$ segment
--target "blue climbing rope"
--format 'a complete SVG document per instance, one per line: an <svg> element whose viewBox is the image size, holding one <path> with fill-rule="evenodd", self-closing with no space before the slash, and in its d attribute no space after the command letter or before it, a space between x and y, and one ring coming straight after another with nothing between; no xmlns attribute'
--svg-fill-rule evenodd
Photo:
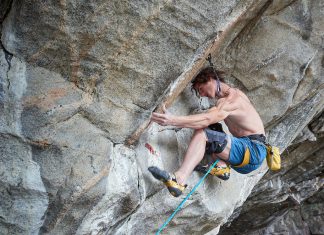
<svg viewBox="0 0 324 235"><path fill-rule="evenodd" d="M155 235L159 235L160 233L167 225L173 218L175 215L181 208L186 201L198 187L203 181L209 173L215 166L219 161L219 159L217 159L200 180L183 200L178 206L172 214L166 221L159 229L156 233Z"/></svg>

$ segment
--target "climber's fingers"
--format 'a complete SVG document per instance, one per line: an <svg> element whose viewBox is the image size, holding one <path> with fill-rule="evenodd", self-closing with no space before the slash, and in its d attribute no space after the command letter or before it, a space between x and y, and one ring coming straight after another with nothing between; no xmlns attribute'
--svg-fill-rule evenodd
<svg viewBox="0 0 324 235"><path fill-rule="evenodd" d="M151 121L158 123L158 124L164 126L173 124L172 123L172 115L168 114L160 113L153 112L152 114Z"/></svg>

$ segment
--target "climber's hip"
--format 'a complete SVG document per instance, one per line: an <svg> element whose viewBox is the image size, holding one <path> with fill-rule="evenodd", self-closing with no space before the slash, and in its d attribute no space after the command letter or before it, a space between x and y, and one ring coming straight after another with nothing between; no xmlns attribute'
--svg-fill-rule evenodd
<svg viewBox="0 0 324 235"><path fill-rule="evenodd" d="M237 138L232 136L231 139L231 148L230 152L229 161L233 169L240 173L245 174L249 173L254 170L260 167L262 163L265 158L267 153L265 145L260 141L256 141L249 137L249 136ZM260 135L262 138L265 137Z"/></svg>

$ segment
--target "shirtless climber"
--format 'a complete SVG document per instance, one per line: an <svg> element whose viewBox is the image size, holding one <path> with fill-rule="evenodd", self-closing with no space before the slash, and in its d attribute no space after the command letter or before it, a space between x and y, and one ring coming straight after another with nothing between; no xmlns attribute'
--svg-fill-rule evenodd
<svg viewBox="0 0 324 235"><path fill-rule="evenodd" d="M210 108L207 112L203 113L185 116L178 116L170 114L164 109L164 113L153 112L151 120L163 126L169 125L182 128L191 128L195 130L180 168L173 175L156 167L148 167L153 176L164 183L172 195L179 197L186 187L186 182L193 170L203 172L207 172L210 165L201 165L200 163L206 153L211 154L213 160L220 159L217 165L211 170L210 174L217 176L226 181L229 177L231 168L242 174L246 174L258 168L262 163L266 156L265 137L265 130L261 118L247 97L243 92L236 88L231 87L225 83L221 71L216 71L211 67L207 67L200 72L192 81L192 89L202 97L217 98L216 106ZM224 121L232 135L228 135L224 133L219 122Z"/></svg>

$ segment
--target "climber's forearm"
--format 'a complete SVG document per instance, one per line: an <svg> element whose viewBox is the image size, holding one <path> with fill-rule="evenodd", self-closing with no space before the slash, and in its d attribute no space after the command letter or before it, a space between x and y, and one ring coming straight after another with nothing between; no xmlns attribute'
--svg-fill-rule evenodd
<svg viewBox="0 0 324 235"><path fill-rule="evenodd" d="M151 120L159 124L164 126L166 125L170 125L183 128L187 128L198 129L205 128L211 124L214 123L218 122L225 119L225 118L228 114L227 113L217 109L218 108L214 108L207 111L209 112L204 113L185 116L174 116L176 115L167 114L153 113L152 118Z"/></svg>
<svg viewBox="0 0 324 235"><path fill-rule="evenodd" d="M198 114L186 116L174 116L170 125L183 128L187 128L198 129L205 128L211 124L211 118L205 113L201 113L203 114Z"/></svg>

